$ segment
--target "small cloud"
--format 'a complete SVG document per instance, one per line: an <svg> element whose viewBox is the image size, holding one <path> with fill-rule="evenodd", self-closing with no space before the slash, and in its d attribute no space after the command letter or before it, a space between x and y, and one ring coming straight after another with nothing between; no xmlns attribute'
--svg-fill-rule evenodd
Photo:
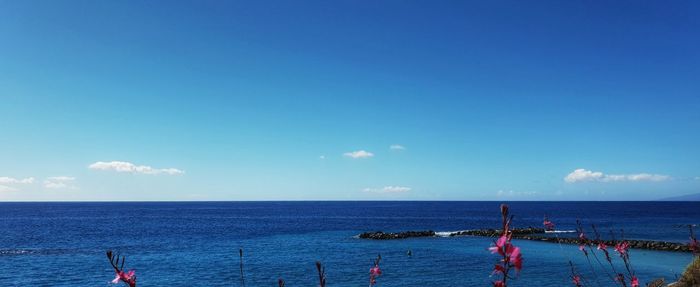
<svg viewBox="0 0 700 287"><path fill-rule="evenodd" d="M54 189L74 189L78 188L74 185L75 179L74 177L62 176L57 176L53 177L49 177L44 180L44 186L45 188Z"/></svg>
<svg viewBox="0 0 700 287"><path fill-rule="evenodd" d="M400 193L407 192L411 190L412 189L408 187L396 186L386 186L382 188L366 188L362 190L365 192L372 192L391 193Z"/></svg>
<svg viewBox="0 0 700 287"><path fill-rule="evenodd" d="M498 190L496 195L500 197L506 194L512 194L513 192L513 190L503 191L505 190Z"/></svg>
<svg viewBox="0 0 700 287"><path fill-rule="evenodd" d="M323 160L326 159L325 155L321 155L320 157L319 155L319 159Z"/></svg>
<svg viewBox="0 0 700 287"><path fill-rule="evenodd" d="M374 154L370 152L364 150L360 150L358 151L348 152L343 154L344 156L356 159L363 158L369 158L374 156Z"/></svg>
<svg viewBox="0 0 700 287"><path fill-rule="evenodd" d="M173 175L179 175L184 174L184 171L174 168L169 168L157 169L149 166L141 165L136 165L132 163L119 161L103 162L99 161L89 165L89 169L121 172L132 173L136 173L154 175L160 174Z"/></svg>
<svg viewBox="0 0 700 287"><path fill-rule="evenodd" d="M565 177L564 180L569 183L584 182L626 182L624 181L633 182L646 181L657 182L669 180L672 177L665 175L644 173L634 174L617 174L619 175L612 174L608 175L601 172L595 172L584 169L576 169Z"/></svg>
<svg viewBox="0 0 700 287"><path fill-rule="evenodd" d="M30 184L34 183L35 179L31 177L20 179L9 177L0 177L0 192L11 192L18 191L19 189L13 185L23 185Z"/></svg>
<svg viewBox="0 0 700 287"><path fill-rule="evenodd" d="M32 177L30 177L22 179L18 179L10 177L0 177L0 184L30 184L34 182L36 180Z"/></svg>
<svg viewBox="0 0 700 287"><path fill-rule="evenodd" d="M391 150L400 151L407 149L404 146L396 144L389 146L390 151Z"/></svg>

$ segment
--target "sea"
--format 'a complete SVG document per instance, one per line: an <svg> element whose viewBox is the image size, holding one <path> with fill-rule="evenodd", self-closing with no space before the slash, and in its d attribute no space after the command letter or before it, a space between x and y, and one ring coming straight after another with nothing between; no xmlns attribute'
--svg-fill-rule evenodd
<svg viewBox="0 0 700 287"><path fill-rule="evenodd" d="M487 250L494 238L472 237L437 237L394 240L374 240L358 239L357 234L367 231L431 230L441 232L500 227L500 202L448 201L310 201L266 202L0 202L0 286L109 286L115 275L104 252L111 250L126 257L125 268L136 270L138 286L277 286L278 279L283 278L287 286L318 287L317 260L324 267L328 286L369 286L369 270L379 254L382 273L375 286L489 286L499 277L491 273L498 258ZM541 227L545 214L561 232L549 236L575 236L576 221L580 220L589 237L594 237L590 225L595 224L603 237L688 242L689 235L688 224L700 224L700 202L508 202L513 218L513 227ZM524 260L523 269L509 282L509 286L572 286L570 261L590 286L615 286L609 277L610 270L590 257L590 262L575 245L515 240L514 244L521 248ZM643 284L657 278L673 281L692 260L692 254L631 249L630 256L632 270ZM610 250L618 271L624 268L618 255Z"/></svg>

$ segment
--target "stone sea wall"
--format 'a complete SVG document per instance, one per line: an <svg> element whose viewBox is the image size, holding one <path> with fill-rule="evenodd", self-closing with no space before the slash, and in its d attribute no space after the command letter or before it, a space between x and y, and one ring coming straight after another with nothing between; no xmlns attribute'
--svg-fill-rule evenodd
<svg viewBox="0 0 700 287"><path fill-rule="evenodd" d="M579 244L579 239L571 237L556 237L544 236L545 230L541 228L530 228L513 229L513 238L517 239L566 244ZM660 241L636 240L630 240L626 240L629 244L630 248L665 251L684 252L690 252L689 246L681 243ZM429 231L410 231L391 233L387 233L380 231L362 233L358 237L362 239L384 240L399 239L422 237L433 237L437 236L435 231L427 230ZM476 230L469 230L453 232L447 236L470 236L493 237L500 236L501 231L496 229L480 229ZM612 247L617 242L610 240L603 240L605 244ZM590 240L586 243L593 244L594 242Z"/></svg>

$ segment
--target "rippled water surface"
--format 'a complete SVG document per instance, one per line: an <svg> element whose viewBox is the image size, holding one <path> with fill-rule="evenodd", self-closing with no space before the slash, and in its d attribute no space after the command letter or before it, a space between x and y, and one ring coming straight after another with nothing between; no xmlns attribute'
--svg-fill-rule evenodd
<svg viewBox="0 0 700 287"><path fill-rule="evenodd" d="M236 286L240 285L238 247L245 250L246 286L276 286L277 278L284 278L289 286L315 286L315 260L326 264L329 286L366 286L371 262L378 252L382 254L383 275L378 286L489 286L492 265L497 258L486 251L491 239L473 237L412 239L392 241L368 241L355 238L362 231L381 231L421 230L450 231L477 228L494 228L499 226L498 202L208 202L150 203L0 203L0 286L107 286L113 275L104 253L109 248L127 255L127 265L137 270L139 286ZM559 230L573 230L578 217L587 225L594 223L606 233L623 229L627 238L686 242L688 237L688 229L680 226L700 223L700 203L644 202L511 202L516 227L540 226L545 213L556 223ZM584 274L592 268L574 246L524 241L516 241L522 247L525 260L524 270L511 286L568 286L568 261L572 260ZM673 279L690 261L689 254L632 250L633 268L644 282L659 277ZM587 280L599 280L604 287L608 281L600 271L598 277L586 274ZM407 250L412 250L413 256L406 256Z"/></svg>

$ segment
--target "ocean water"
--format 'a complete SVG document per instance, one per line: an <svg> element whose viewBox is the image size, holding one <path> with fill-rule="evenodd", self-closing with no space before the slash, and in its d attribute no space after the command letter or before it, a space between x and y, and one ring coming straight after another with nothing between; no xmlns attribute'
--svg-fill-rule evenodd
<svg viewBox="0 0 700 287"><path fill-rule="evenodd" d="M495 279L489 276L497 258L487 251L492 239L475 237L425 238L385 241L362 240L355 237L361 231L381 231L423 230L448 231L500 227L499 202L156 202L125 203L0 203L0 286L108 286L114 274L104 254L108 248L127 256L126 265L136 270L139 286L240 286L238 249L243 248L246 286L276 286L277 278L284 278L288 286L318 286L314 262L321 261L326 268L328 286L368 286L368 269L378 253L382 255L381 267L384 273L378 280L378 286L487 286ZM545 213L556 223L558 230L574 230L576 219L581 219L588 230L592 222L608 237L611 229L619 235L622 228L626 238L687 242L689 230L681 225L700 223L700 202L511 202L515 227L540 226ZM509 286L570 286L568 261L572 261L590 283L601 286L612 285L595 261L590 266L576 246L526 241L514 241L522 250L525 268ZM631 257L634 270L643 283L660 276L672 281L691 260L691 254L637 250L631 250ZM407 256L407 250L412 250L413 256Z"/></svg>

